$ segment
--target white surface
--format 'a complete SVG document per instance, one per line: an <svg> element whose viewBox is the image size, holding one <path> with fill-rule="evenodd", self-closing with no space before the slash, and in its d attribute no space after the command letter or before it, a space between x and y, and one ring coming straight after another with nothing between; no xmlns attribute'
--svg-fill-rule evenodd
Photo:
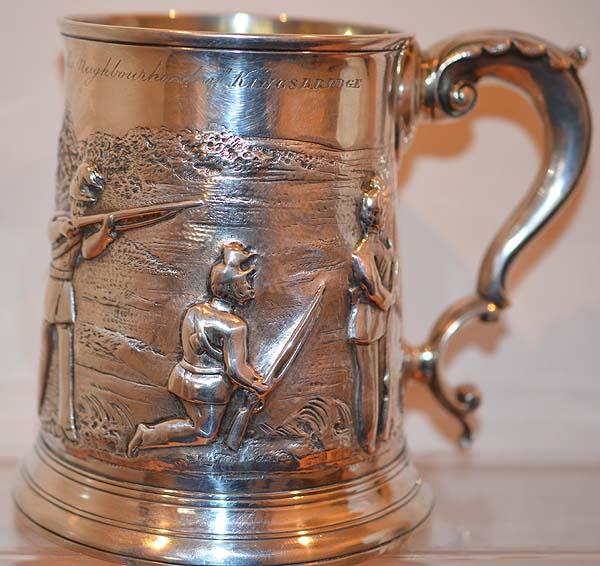
<svg viewBox="0 0 600 566"><path fill-rule="evenodd" d="M313 0L290 2L255 0L252 4L225 0L219 2L106 0L102 2L20 0L2 3L4 17L0 21L0 156L2 192L0 215L1 292L4 299L0 329L0 343L3 374L0 384L0 452L6 458L22 453L36 429L34 409L41 309L48 257L45 229L53 200L56 141L62 113L62 95L57 65L61 42L53 21L62 14L101 11L177 10L279 12L325 19L343 19L398 27L416 33L422 47L464 30L486 27L519 29L545 37L564 47L582 43L591 50L591 61L581 72L595 115L600 115L600 3L590 0L549 1L545 0L445 1L423 0L408 2ZM473 378L482 388L486 400L479 412L479 429L471 459L600 462L600 384L596 350L600 324L600 263L598 259L600 195L599 151L595 143L579 197L518 262L509 287L513 305L497 327L479 325L466 333L448 357L452 379ZM526 101L493 85L482 90L478 108L469 118L443 126L422 124L401 170L399 200L402 242L405 326L410 341L422 340L438 312L449 303L474 289L479 260L493 232L524 193L536 174L540 156L540 125ZM414 452L454 452L446 437L456 431L425 393L411 386L407 432Z"/></svg>

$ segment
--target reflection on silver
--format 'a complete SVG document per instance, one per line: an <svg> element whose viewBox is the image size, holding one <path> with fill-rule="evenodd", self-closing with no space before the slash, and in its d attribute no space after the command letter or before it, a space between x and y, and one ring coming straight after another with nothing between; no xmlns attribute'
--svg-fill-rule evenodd
<svg viewBox="0 0 600 566"><path fill-rule="evenodd" d="M473 387L446 388L437 364L445 344L469 319L495 319L506 302L503 279L511 260L570 194L583 165L589 141L589 112L575 72L586 53L579 48L568 54L527 37L490 34L456 40L423 58L410 35L360 26L297 20L285 14L273 19L237 14L229 16L182 16L172 9L163 16L123 15L64 20L67 112L60 140L56 200L59 213L51 225L52 256L40 391L41 436L25 465L15 496L18 507L38 524L88 548L154 562L184 564L294 564L344 560L351 563L407 535L428 517L432 496L408 460L402 430L402 375L425 381L442 404L462 422L465 441L472 436L466 418L480 401ZM401 335L393 196L398 156L421 114L461 116L474 104L476 81L485 74L507 79L532 95L547 124L549 154L542 181L496 238L482 267L478 295L452 307L440 318L423 348L406 347Z"/></svg>

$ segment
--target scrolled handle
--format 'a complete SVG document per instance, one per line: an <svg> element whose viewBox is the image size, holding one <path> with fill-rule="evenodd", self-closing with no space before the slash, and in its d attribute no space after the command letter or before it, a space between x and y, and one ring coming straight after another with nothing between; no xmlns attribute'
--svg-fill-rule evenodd
<svg viewBox="0 0 600 566"><path fill-rule="evenodd" d="M479 406L480 396L475 386L460 386L454 390L446 387L438 366L439 359L445 344L465 323L476 318L486 321L497 320L500 311L509 304L505 286L508 271L515 257L564 204L573 193L585 164L589 149L591 125L589 108L586 97L577 75L577 69L587 60L587 51L581 46L567 52L531 36L510 32L484 32L462 36L446 42L433 49L422 63L422 84L421 113L431 119L465 116L474 106L477 99L477 82L484 77L498 78L515 87L530 98L543 120L545 135L545 153L543 167L534 186L496 234L484 257L480 270L476 295L461 300L447 310L435 324L427 342L419 348L407 348L406 375L425 382L442 405L463 424L461 440L467 443L471 441L471 430L465 417Z"/></svg>

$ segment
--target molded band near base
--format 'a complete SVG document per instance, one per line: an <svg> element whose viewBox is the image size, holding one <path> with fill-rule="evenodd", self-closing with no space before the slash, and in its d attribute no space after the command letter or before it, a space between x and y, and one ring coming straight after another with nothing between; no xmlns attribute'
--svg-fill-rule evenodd
<svg viewBox="0 0 600 566"><path fill-rule="evenodd" d="M426 519L432 507L431 491L421 481L413 466L403 456L381 470L352 481L315 488L261 494L259 484L252 494L216 494L165 489L119 481L90 473L65 462L41 443L34 449L25 463L15 493L16 505L31 521L56 535L90 549L154 563L207 565L300 564L328 561L355 563L359 556L380 552L387 545L408 535Z"/></svg>

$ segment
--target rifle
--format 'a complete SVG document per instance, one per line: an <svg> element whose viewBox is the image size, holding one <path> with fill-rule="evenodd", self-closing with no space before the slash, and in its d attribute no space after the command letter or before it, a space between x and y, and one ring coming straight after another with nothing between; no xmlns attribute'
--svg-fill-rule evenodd
<svg viewBox="0 0 600 566"><path fill-rule="evenodd" d="M245 400L239 408L234 418L226 440L227 446L233 450L238 450L243 440L252 415L262 410L264 403L264 397L272 391L285 375L301 350L314 326L320 311L321 301L326 284L322 282L319 286L311 302L280 351L266 376L266 381L269 385L268 391L260 396L253 391L248 391Z"/></svg>
<svg viewBox="0 0 600 566"><path fill-rule="evenodd" d="M110 215L114 216L115 222L124 222L119 226L115 226L115 230L122 231L149 225L170 218L182 210L201 206L205 204L205 200L201 199L159 204L157 204L111 212L79 216L74 217L72 221L74 226L79 229L88 226L101 223Z"/></svg>

